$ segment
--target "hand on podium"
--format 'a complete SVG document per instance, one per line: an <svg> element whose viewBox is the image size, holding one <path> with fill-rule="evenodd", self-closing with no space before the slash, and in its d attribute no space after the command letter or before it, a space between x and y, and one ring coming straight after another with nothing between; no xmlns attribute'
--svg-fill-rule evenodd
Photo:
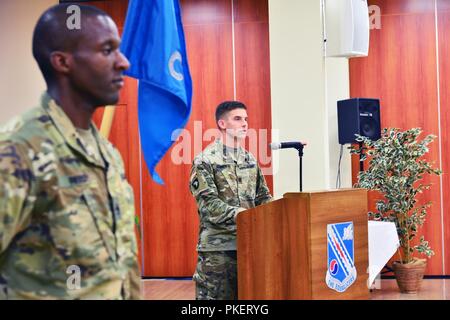
<svg viewBox="0 0 450 320"><path fill-rule="evenodd" d="M239 213L244 211L247 210L247 209L240 207L236 210L236 213L234 217L234 221L236 222L237 217Z"/></svg>

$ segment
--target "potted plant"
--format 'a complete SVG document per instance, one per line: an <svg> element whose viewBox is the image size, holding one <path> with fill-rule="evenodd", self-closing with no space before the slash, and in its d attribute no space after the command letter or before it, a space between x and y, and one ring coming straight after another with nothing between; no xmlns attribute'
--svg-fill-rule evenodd
<svg viewBox="0 0 450 320"><path fill-rule="evenodd" d="M393 269L401 292L414 293L418 291L426 266L426 259L419 259L415 253L431 257L434 253L422 235L419 241L415 240L419 228L424 224L427 210L431 206L431 202L423 203L418 202L417 195L430 188L431 184L425 184L421 181L425 175L441 175L441 170L434 168L430 162L426 161L423 157L429 150L428 145L437 137L433 135L428 135L420 141L419 137L422 131L420 128L413 128L405 131L395 128L384 128L380 139L374 141L362 136L358 136L359 147L351 147L351 153L362 156L361 161L369 157L369 166L367 170L359 172L357 187L378 191L383 198L376 201L376 212L369 212L369 217L375 220L394 222L397 228L400 244L399 252L400 260L393 263Z"/></svg>

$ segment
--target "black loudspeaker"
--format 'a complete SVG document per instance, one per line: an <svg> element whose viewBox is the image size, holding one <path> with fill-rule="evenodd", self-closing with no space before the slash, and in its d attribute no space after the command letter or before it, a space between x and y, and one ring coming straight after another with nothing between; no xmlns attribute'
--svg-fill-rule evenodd
<svg viewBox="0 0 450 320"><path fill-rule="evenodd" d="M356 143L356 139L355 134L358 134L367 137L372 140L377 140L381 137L380 114L380 106L379 99L359 98L353 98L339 101L337 102L338 114L338 124L339 144Z"/></svg>

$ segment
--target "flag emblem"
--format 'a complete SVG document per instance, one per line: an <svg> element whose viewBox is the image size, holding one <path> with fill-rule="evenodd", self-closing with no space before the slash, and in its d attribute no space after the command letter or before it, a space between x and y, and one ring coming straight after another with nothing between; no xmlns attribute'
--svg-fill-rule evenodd
<svg viewBox="0 0 450 320"><path fill-rule="evenodd" d="M331 224L327 225L327 262L326 283L328 287L338 292L344 292L355 282L357 275L356 268L354 262L354 247L353 222L347 222L343 223Z"/></svg>
<svg viewBox="0 0 450 320"><path fill-rule="evenodd" d="M332 276L335 276L339 270L339 267L336 259L335 259L331 260L331 261L329 265L329 269Z"/></svg>

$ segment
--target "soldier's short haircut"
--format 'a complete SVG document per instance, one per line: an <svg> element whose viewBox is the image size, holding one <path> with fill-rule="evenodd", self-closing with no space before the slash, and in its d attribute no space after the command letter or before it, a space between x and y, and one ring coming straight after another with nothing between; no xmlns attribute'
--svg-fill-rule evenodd
<svg viewBox="0 0 450 320"><path fill-rule="evenodd" d="M215 114L216 122L216 123L228 112L237 109L243 109L247 110L247 108L244 103L243 103L239 101L224 101L217 106Z"/></svg>
<svg viewBox="0 0 450 320"><path fill-rule="evenodd" d="M80 29L69 29L67 22L72 15L71 11L67 12L67 8L73 4L69 3L65 3L49 7L40 17L34 29L32 43L32 52L47 83L51 82L54 78L54 70L51 64L50 59L51 53L55 51L73 52L77 47L83 35L89 31L84 28L87 18L101 16L110 16L106 13L98 8L92 6L76 4L80 9Z"/></svg>

